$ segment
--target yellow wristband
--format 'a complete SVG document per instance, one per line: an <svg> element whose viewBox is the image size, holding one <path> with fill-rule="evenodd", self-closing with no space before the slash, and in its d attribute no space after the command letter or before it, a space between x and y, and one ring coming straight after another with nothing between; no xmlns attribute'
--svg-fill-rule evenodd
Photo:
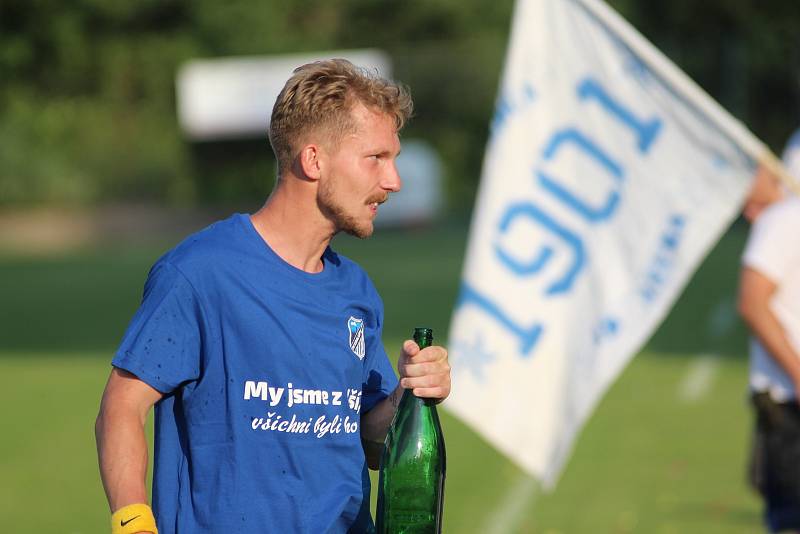
<svg viewBox="0 0 800 534"><path fill-rule="evenodd" d="M147 504L132 504L123 507L114 512L111 517L111 528L112 534L134 534L140 532L150 532L154 534L158 534L155 519L151 509Z"/></svg>

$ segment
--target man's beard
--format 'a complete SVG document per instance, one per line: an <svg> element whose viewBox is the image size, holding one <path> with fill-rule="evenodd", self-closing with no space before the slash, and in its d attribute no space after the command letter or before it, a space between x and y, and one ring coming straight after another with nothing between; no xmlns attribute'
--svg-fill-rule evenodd
<svg viewBox="0 0 800 534"><path fill-rule="evenodd" d="M359 225L357 218L346 213L344 207L336 202L334 188L328 181L321 183L317 198L317 204L323 214L333 221L337 232L342 231L350 235L363 239L370 237L373 232L373 225L369 224Z"/></svg>

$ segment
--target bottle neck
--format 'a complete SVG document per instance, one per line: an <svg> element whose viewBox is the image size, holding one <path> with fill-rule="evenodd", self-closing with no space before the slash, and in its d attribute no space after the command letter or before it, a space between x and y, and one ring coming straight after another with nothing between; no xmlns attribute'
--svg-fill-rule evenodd
<svg viewBox="0 0 800 534"><path fill-rule="evenodd" d="M403 394L401 398L400 405L401 406L405 404L412 404L416 405L420 407L435 407L437 402L433 399L427 398L422 398L415 395L411 389L404 389Z"/></svg>
<svg viewBox="0 0 800 534"><path fill-rule="evenodd" d="M422 327L418 327L414 329L413 338L418 347L422 350L432 345L433 339L433 334L431 328ZM431 399L425 399L417 397L413 394L411 390L405 389L403 395L403 399L410 398L407 402L411 402L411 399L415 399L419 406L434 407L436 403Z"/></svg>
<svg viewBox="0 0 800 534"><path fill-rule="evenodd" d="M433 338L433 334L430 328L417 327L414 331L413 336L414 341L418 345L421 350L428 347L432 344Z"/></svg>

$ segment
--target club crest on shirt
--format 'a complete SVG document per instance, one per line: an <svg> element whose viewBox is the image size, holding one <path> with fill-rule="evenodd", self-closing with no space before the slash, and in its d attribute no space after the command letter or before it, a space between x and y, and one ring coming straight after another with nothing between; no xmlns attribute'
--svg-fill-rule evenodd
<svg viewBox="0 0 800 534"><path fill-rule="evenodd" d="M359 359L363 359L365 354L364 323L363 319L361 319L350 316L347 322L349 337L349 344L352 351Z"/></svg>

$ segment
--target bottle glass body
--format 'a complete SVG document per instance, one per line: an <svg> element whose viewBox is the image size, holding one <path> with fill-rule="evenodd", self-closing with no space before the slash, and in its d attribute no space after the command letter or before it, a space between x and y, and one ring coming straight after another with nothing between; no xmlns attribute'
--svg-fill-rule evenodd
<svg viewBox="0 0 800 534"><path fill-rule="evenodd" d="M382 534L437 534L441 532L446 462L443 434L434 402L416 397L410 390L405 390L386 439L381 462L376 519L377 533ZM433 341L429 329L416 329L415 340L422 349Z"/></svg>

